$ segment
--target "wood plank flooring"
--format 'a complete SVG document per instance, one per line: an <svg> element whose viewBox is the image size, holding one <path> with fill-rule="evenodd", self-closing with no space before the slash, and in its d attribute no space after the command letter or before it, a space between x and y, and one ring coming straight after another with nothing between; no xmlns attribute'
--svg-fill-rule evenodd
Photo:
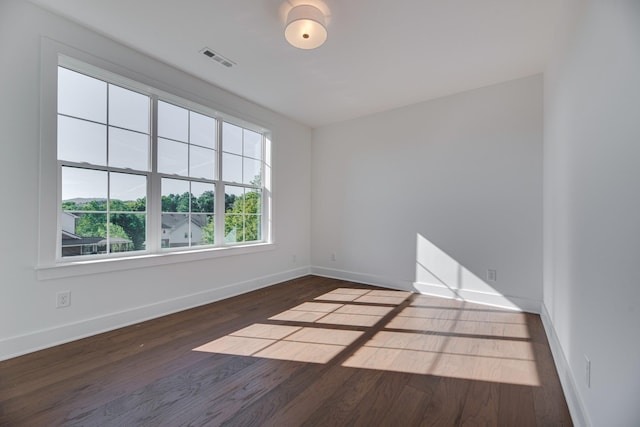
<svg viewBox="0 0 640 427"><path fill-rule="evenodd" d="M395 291L313 276L308 276L240 296L1 362L0 367L0 426L466 426L568 426L572 423L539 316L469 303Z"/></svg>

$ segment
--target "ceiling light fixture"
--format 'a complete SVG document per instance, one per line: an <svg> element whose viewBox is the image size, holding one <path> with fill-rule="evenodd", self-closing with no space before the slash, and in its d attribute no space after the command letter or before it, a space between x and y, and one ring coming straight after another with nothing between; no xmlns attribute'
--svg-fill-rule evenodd
<svg viewBox="0 0 640 427"><path fill-rule="evenodd" d="M327 32L326 28L325 17L322 11L315 7L310 5L299 5L291 9L288 14L285 30L285 37L288 42L295 47L302 49L314 49L322 45L327 40Z"/></svg>

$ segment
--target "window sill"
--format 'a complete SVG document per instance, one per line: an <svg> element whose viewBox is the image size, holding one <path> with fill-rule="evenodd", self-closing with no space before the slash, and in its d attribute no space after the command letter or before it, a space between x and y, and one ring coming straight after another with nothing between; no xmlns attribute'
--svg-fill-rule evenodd
<svg viewBox="0 0 640 427"><path fill-rule="evenodd" d="M257 253L276 249L272 243L259 243L251 245L217 248L213 248L176 252L171 252L156 254L148 254L128 257L65 262L56 264L36 267L37 276L38 280L50 280L78 276L158 266L162 265L213 259L222 257Z"/></svg>

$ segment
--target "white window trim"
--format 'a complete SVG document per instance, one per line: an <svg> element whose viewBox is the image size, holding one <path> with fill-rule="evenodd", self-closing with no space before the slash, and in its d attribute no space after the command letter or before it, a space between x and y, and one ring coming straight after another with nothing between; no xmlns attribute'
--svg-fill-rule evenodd
<svg viewBox="0 0 640 427"><path fill-rule="evenodd" d="M204 249L149 254L126 257L121 257L97 259L60 263L52 266L39 266L36 268L38 280L47 280L102 273L160 266L177 263L198 261L229 256L252 254L276 249L276 244L265 242L241 246L217 247L208 247Z"/></svg>
<svg viewBox="0 0 640 427"><path fill-rule="evenodd" d="M175 263L197 261L235 255L243 255L275 249L272 215L272 151L271 142L273 135L267 124L237 112L225 113L225 108L206 98L153 79L141 73L112 63L42 36L41 43L40 132L40 152L38 248L38 261L35 268L39 280L45 280L91 274L150 267ZM243 243L190 248L177 251L145 252L134 252L129 255L104 258L58 258L58 240L60 199L59 172L56 143L57 135L57 65L66 65L76 69L90 71L91 75L128 88L130 80L137 83L132 89L139 91L146 86L150 94L160 94L162 99L175 102L190 109L212 115L218 120L225 121L265 134L265 153L263 199L262 241L251 243ZM158 206L148 206L148 231L159 218L155 218L161 201L153 199ZM217 205L215 215L224 215L224 207L220 211ZM160 179L158 174L153 174L156 179ZM159 236L148 236L159 240ZM216 224L223 224L219 219Z"/></svg>

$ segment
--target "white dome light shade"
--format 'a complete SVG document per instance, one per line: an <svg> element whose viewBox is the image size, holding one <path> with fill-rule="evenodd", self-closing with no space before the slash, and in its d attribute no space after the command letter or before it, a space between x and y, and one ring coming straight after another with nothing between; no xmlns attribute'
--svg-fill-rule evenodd
<svg viewBox="0 0 640 427"><path fill-rule="evenodd" d="M313 49L322 45L327 40L327 31L325 25L325 15L317 8L310 5L300 5L291 9L288 15L285 31L285 37L288 42L295 47L302 49Z"/></svg>

